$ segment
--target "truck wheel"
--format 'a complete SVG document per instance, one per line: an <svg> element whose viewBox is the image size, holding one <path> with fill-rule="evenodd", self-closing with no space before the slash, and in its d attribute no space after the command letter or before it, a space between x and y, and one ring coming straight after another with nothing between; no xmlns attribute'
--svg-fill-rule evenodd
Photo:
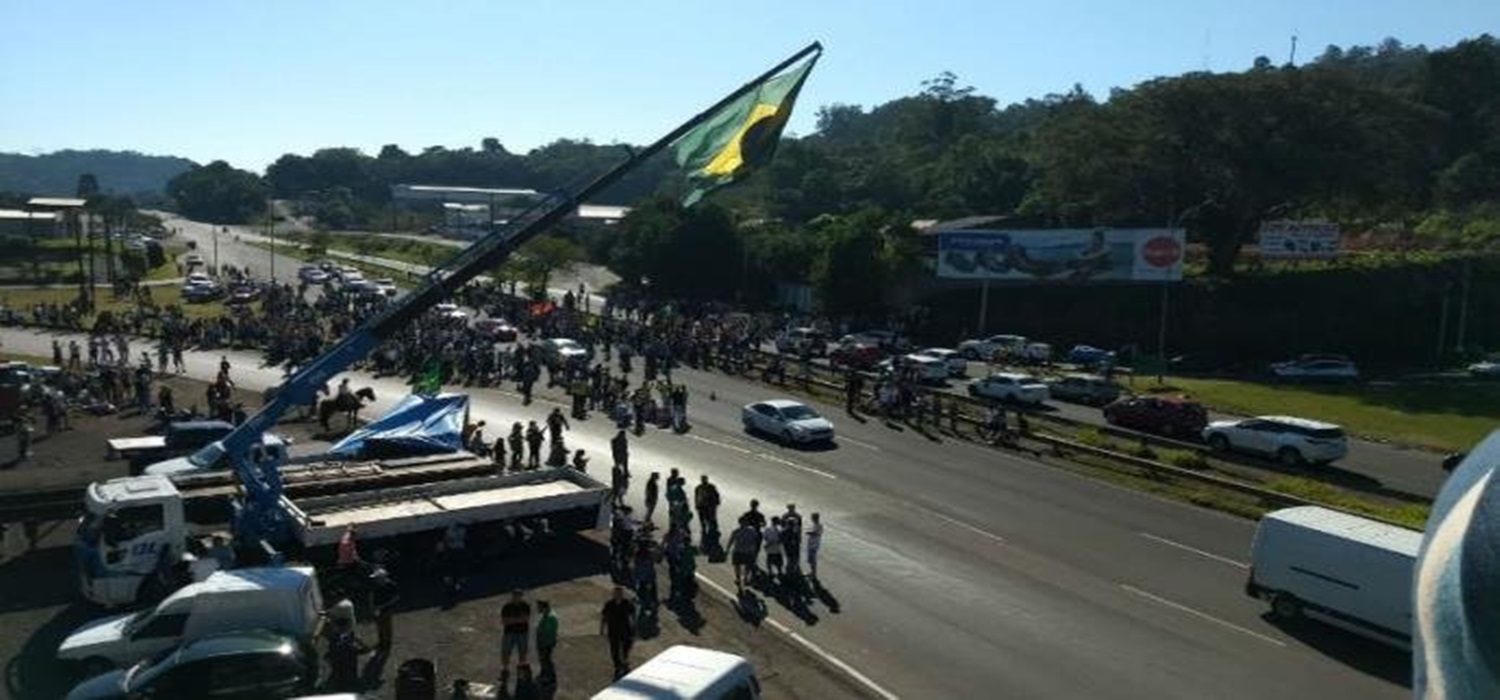
<svg viewBox="0 0 1500 700"><path fill-rule="evenodd" d="M1274 615L1278 618L1284 620L1294 620L1300 618L1302 614L1302 604L1295 596L1285 593L1277 593L1272 600L1271 608Z"/></svg>
<svg viewBox="0 0 1500 700"><path fill-rule="evenodd" d="M1277 457L1279 462L1283 465L1289 467L1301 467L1304 463L1303 458L1299 451L1294 448L1286 447L1277 452Z"/></svg>

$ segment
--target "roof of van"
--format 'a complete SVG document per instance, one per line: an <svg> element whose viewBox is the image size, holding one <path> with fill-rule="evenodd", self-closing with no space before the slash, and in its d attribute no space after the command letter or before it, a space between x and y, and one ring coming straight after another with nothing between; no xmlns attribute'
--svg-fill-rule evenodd
<svg viewBox="0 0 1500 700"><path fill-rule="evenodd" d="M215 594L236 591L250 591L287 588L297 588L307 583L315 575L311 567L259 567L214 572L203 581L186 586L168 597L167 601L211 593Z"/></svg>
<svg viewBox="0 0 1500 700"><path fill-rule="evenodd" d="M593 700L622 700L642 698L692 698L706 690L715 681L735 667L749 664L744 658L733 654L685 645L675 645L660 653L613 684L593 696Z"/></svg>
<svg viewBox="0 0 1500 700"><path fill-rule="evenodd" d="M1375 547L1407 554L1414 557L1418 554L1424 533L1317 506L1299 506L1276 511L1266 514L1264 519L1280 521L1334 534Z"/></svg>

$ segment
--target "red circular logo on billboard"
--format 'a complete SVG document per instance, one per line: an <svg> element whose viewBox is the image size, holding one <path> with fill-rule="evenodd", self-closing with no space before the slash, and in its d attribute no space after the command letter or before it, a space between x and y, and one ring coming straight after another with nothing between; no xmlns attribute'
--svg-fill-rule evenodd
<svg viewBox="0 0 1500 700"><path fill-rule="evenodd" d="M1159 268L1168 268L1180 262L1182 257L1182 246L1173 238L1169 236L1158 236L1145 241L1142 254L1143 258L1149 265Z"/></svg>

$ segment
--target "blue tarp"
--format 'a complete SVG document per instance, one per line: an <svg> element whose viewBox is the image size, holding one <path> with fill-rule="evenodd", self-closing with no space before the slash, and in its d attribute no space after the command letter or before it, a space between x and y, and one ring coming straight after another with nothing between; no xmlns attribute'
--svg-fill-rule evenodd
<svg viewBox="0 0 1500 700"><path fill-rule="evenodd" d="M469 397L464 394L444 394L436 396L420 396L415 394L407 396L383 416L348 435L331 448L329 453L347 458L365 459L455 452L462 449L461 434L467 412Z"/></svg>

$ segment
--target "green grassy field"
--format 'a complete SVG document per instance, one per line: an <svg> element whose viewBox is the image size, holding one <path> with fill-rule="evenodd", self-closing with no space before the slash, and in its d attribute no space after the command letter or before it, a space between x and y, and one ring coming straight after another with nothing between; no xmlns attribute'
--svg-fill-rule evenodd
<svg viewBox="0 0 1500 700"><path fill-rule="evenodd" d="M0 290L0 303L7 307L25 310L34 304L64 304L72 302L77 297L78 289L74 284L37 288L9 288ZM224 306L220 303L186 304L182 303L180 287L175 285L151 286L152 299L160 306L181 305L187 318L209 318L224 315ZM129 297L115 299L108 289L96 288L97 311L123 312L133 307L135 303Z"/></svg>
<svg viewBox="0 0 1500 700"><path fill-rule="evenodd" d="M1500 425L1500 383L1487 384L1471 382L1309 386L1305 385L1277 385L1228 380L1167 377L1167 387L1185 393L1219 411L1248 415L1285 414L1337 423L1356 435L1402 444L1451 451L1465 451Z"/></svg>

